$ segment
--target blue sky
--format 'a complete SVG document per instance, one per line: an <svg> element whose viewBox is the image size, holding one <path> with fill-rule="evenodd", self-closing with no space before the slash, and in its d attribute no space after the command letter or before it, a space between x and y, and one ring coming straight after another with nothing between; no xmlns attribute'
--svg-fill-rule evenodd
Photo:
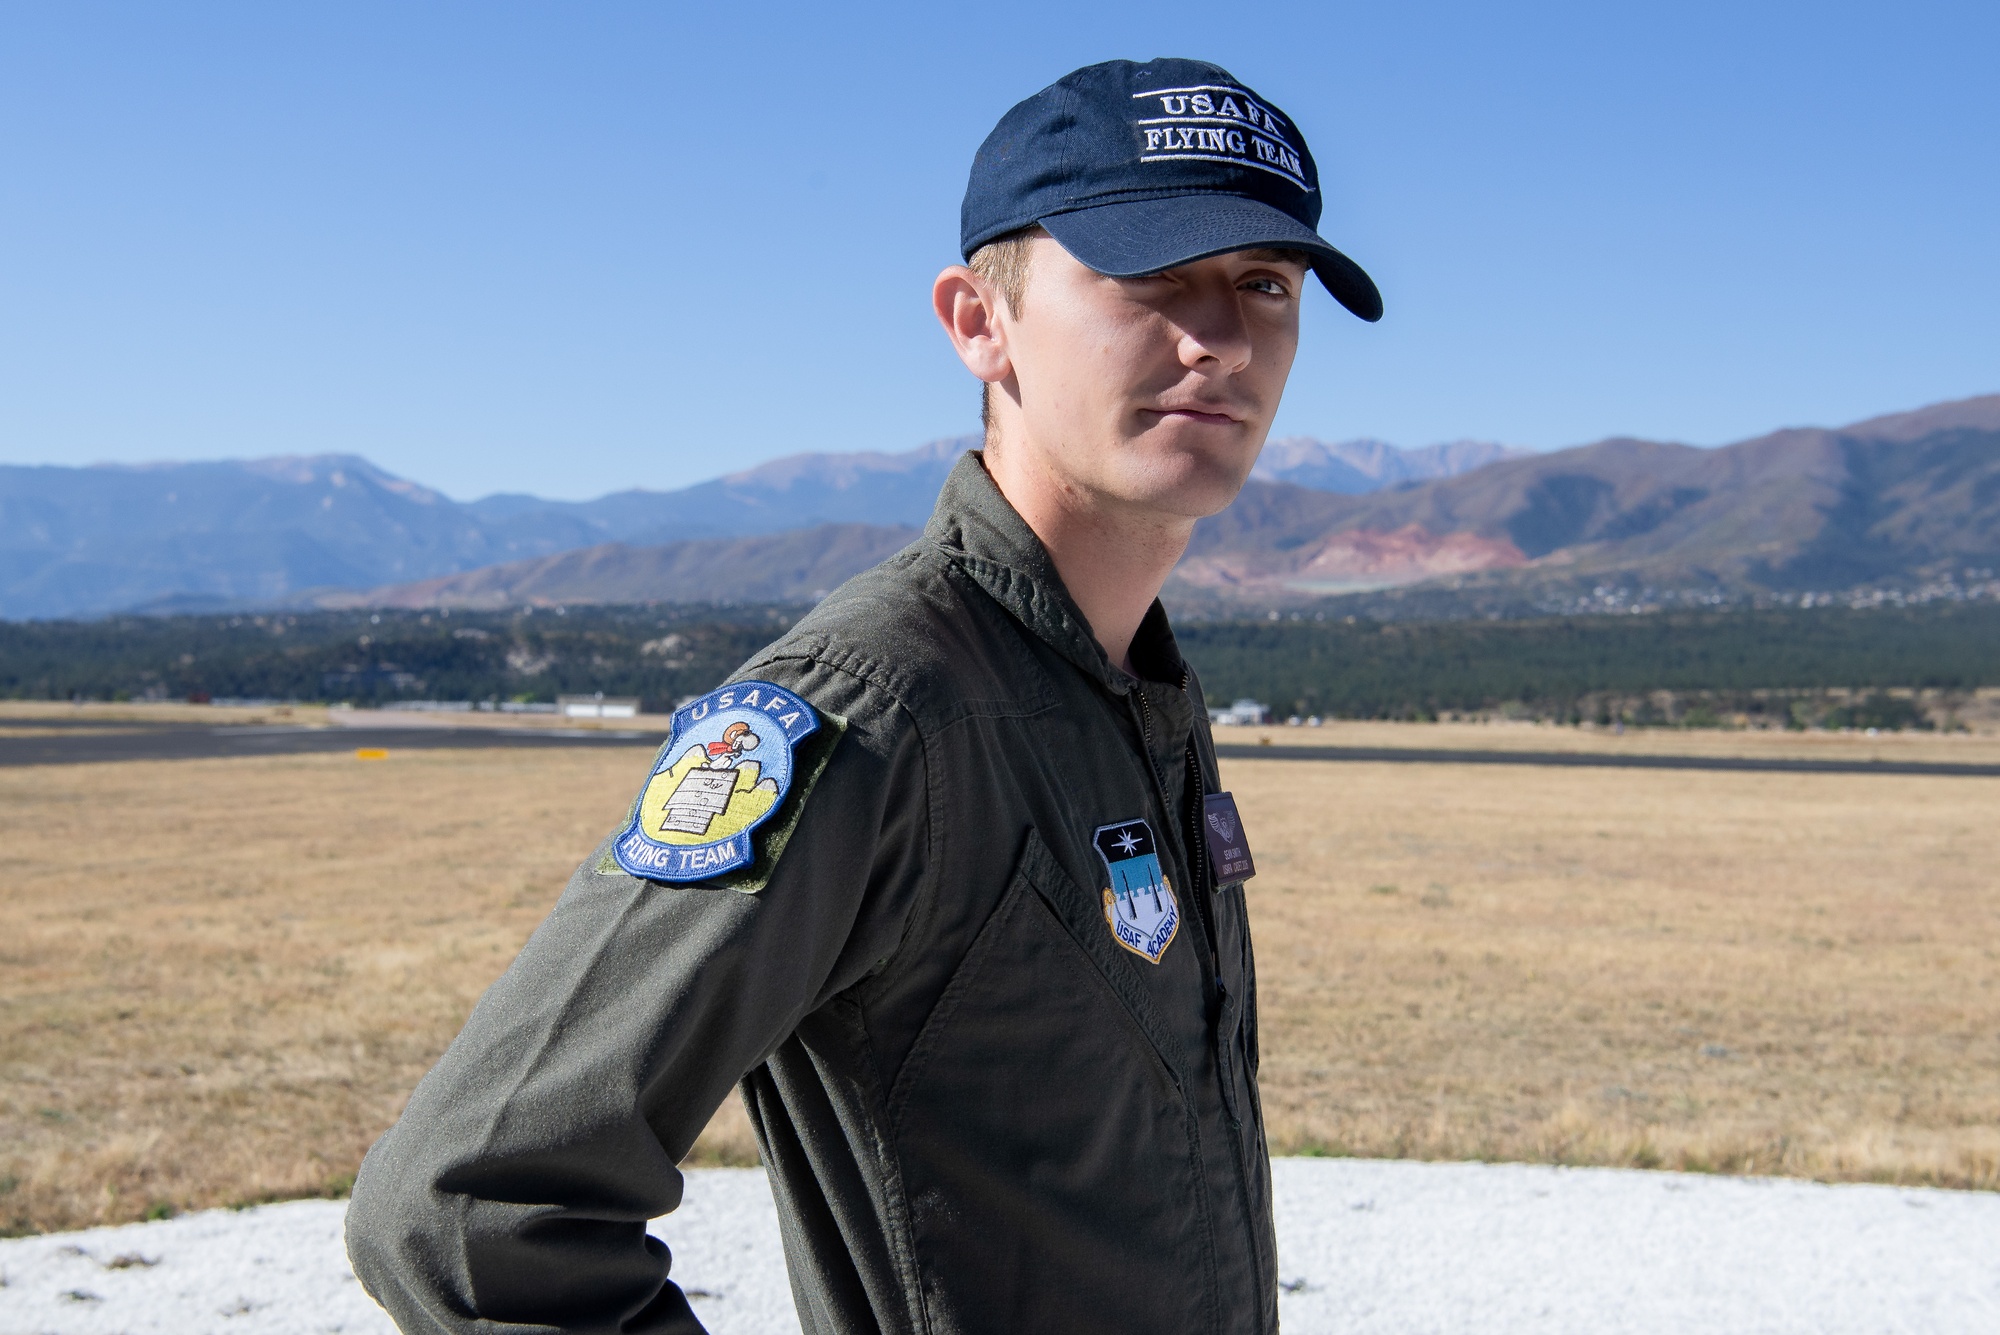
<svg viewBox="0 0 2000 1335"><path fill-rule="evenodd" d="M2000 389L2000 7L1993 4L1354 5L1008 4L989 7L179 3L169 6L53 2L9 6L0 56L0 463L75 463L348 451L463 498L505 489L579 498L626 486L675 487L797 450L899 449L973 427L977 396L928 314L929 279L955 256L957 205L973 150L1006 107L1077 65L1115 56L1215 59L1289 112L1311 140L1328 190L1323 232L1369 268L1385 291L1387 318L1364 327L1317 291L1278 432L1420 444L1471 436L1548 449L1623 433L1709 444Z"/></svg>

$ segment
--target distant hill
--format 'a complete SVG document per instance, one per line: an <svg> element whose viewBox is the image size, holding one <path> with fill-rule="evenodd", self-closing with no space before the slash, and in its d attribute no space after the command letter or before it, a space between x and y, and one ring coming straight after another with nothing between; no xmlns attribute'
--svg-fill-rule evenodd
<svg viewBox="0 0 2000 1335"><path fill-rule="evenodd" d="M567 519L622 542L641 544L696 538L773 533L828 523L921 524L928 518L946 476L961 453L980 444L977 435L940 439L901 453L797 454L675 491L627 490L584 502L553 502L516 494L500 494L469 503L466 508L478 518L498 523Z"/></svg>
<svg viewBox="0 0 2000 1335"><path fill-rule="evenodd" d="M2000 394L1878 418L1837 429L1789 429L1714 450L1622 438L1553 453L1503 460L1471 473L1364 496L1344 496L1255 481L1229 510L1200 525L1176 579L1184 589L1231 597L1301 596L1375 589L1477 573L1510 583L1616 577L1674 586L1777 590L1839 590L1883 582L1907 584L1946 577L1991 580L2000 564Z"/></svg>
<svg viewBox="0 0 2000 1335"><path fill-rule="evenodd" d="M193 602L278 602L314 586L365 587L600 540L585 525L542 522L499 527L478 523L445 496L383 472L357 456L135 466L0 468L0 614L12 618L91 614L177 598Z"/></svg>
<svg viewBox="0 0 2000 1335"><path fill-rule="evenodd" d="M363 593L324 595L314 601L326 609L361 607L490 610L512 607L663 602L790 602L818 600L843 581L891 556L914 540L921 530L910 526L827 524L783 533L731 539L696 539L649 547L608 544Z"/></svg>
<svg viewBox="0 0 2000 1335"><path fill-rule="evenodd" d="M905 452L794 456L675 492L628 491L574 504L506 494L463 504L348 455L84 468L0 466L0 619L64 617L124 610L191 611L314 603L322 593L373 589L614 542L640 544L782 532L828 523L921 524L953 462L976 439L956 437Z"/></svg>
<svg viewBox="0 0 2000 1335"><path fill-rule="evenodd" d="M978 440L959 436L898 453L798 454L676 491L629 490L578 503L504 493L463 504L348 455L86 468L0 466L0 618L64 617L126 610L199 611L316 603L323 594L383 588L613 543L634 547L788 532L826 524L921 525L956 457ZM1268 466L1293 481L1353 491L1475 465L1500 446L1452 445L1405 452L1375 441L1332 445L1299 437L1272 445Z"/></svg>
<svg viewBox="0 0 2000 1335"><path fill-rule="evenodd" d="M1379 440L1363 439L1331 443L1308 437L1288 437L1267 443L1251 476L1263 481L1289 483L1310 489L1348 494L1362 494L1403 483L1458 475L1504 459L1525 456L1529 451L1488 442L1465 440L1406 450Z"/></svg>

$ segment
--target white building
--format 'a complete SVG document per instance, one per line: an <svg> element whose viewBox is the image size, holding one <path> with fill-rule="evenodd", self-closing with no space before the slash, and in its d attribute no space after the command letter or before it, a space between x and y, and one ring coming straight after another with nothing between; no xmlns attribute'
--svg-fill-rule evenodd
<svg viewBox="0 0 2000 1335"><path fill-rule="evenodd" d="M558 697L558 709L563 716L573 718L632 718L638 715L640 703L638 698L611 698L599 692L592 695L564 695Z"/></svg>
<svg viewBox="0 0 2000 1335"><path fill-rule="evenodd" d="M1209 715L1212 724L1230 726L1256 726L1268 723L1271 713L1267 706L1253 699L1241 698L1225 709L1210 708Z"/></svg>

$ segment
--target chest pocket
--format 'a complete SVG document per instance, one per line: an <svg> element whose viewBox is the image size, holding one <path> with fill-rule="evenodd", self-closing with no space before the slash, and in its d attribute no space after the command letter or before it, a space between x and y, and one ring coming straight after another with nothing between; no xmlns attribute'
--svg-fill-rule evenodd
<svg viewBox="0 0 2000 1335"><path fill-rule="evenodd" d="M1200 1175L1198 1130L1146 998L1121 986L1094 954L1118 949L1093 913L1097 903L1071 880L1032 830L1009 887L935 1005L890 1092L889 1112L911 1217L925 1306L933 1329L940 1332L1101 1331L1109 1329L1188 1330L1214 1326L1211 1232Z"/></svg>

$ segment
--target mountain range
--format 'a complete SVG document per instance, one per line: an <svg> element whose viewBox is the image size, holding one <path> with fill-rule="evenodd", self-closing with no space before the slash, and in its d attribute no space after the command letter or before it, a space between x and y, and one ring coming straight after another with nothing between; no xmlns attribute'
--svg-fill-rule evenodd
<svg viewBox="0 0 2000 1335"><path fill-rule="evenodd" d="M675 491L626 490L581 503L502 493L463 504L351 455L83 468L0 466L0 618L51 618L128 610L189 611L350 601L357 593L416 584L490 601L504 582L490 576L457 584L431 581L502 564L521 566L522 596L544 596L585 570L603 574L616 566L643 582L642 567L665 581L658 597L799 598L843 576L822 561L799 563L799 531L832 524L900 531L923 523L952 464L977 438L960 436L897 453L799 454ZM1353 493L1458 471L1512 453L1503 447L1463 442L1406 452L1373 440L1335 444L1295 437L1271 445L1261 466L1272 480ZM732 561L716 565L708 549L642 558L632 555L549 562L545 559L610 543L639 549L785 534L773 547L731 545ZM875 551L889 537L846 534L829 551L849 555ZM772 562L797 577L788 582L730 573L759 571Z"/></svg>
<svg viewBox="0 0 2000 1335"><path fill-rule="evenodd" d="M1502 460L1460 475L1357 497L1253 480L1229 509L1199 525L1175 579L1180 588L1241 599L1359 592L1466 575L1515 586L1619 580L1689 590L1796 592L1955 580L1992 581L2000 560L2000 394L1876 418L1837 429L1787 429L1713 450L1620 437L1568 450Z"/></svg>
<svg viewBox="0 0 2000 1335"><path fill-rule="evenodd" d="M1543 454L1469 441L1406 451L1372 440L1330 444L1300 437L1271 442L1235 504L1199 525L1166 593L1181 604L1224 612L1292 606L1329 596L1433 590L1500 591L1523 597L1628 584L1700 597L1927 588L2000 590L2000 394L1829 428L1790 428L1715 449L1621 437ZM16 618L254 606L501 606L542 603L809 600L908 542L928 514L945 475L974 438L952 438L900 453L800 454L676 491L631 490L580 503L504 494L462 504L349 456L135 467L0 468L0 616Z"/></svg>
<svg viewBox="0 0 2000 1335"><path fill-rule="evenodd" d="M1480 445L1437 447L1413 465L1403 453L1371 455L1375 442L1352 442L1343 456L1317 442L1275 441L1235 504L1201 524L1167 588L1180 606L1227 614L1387 590L1471 591L1471 597L1432 598L1428 607L1464 613L1496 591L1527 607L1576 605L1575 591L1628 584L1693 599L1895 589L2000 592L2000 394L1881 417L1835 429L1795 427L1715 449L1623 438L1540 455ZM685 597L684 589L706 589L710 597L810 596L839 578L844 560L857 572L905 540L910 529L833 527L801 546L748 538L727 549L700 540L649 548L602 547L361 595L382 605L487 607L536 602L600 602ZM1375 481L1403 469L1434 467L1442 474L1356 493L1303 486L1285 476L1351 483L1335 464ZM840 555L806 562L804 555L836 546Z"/></svg>

